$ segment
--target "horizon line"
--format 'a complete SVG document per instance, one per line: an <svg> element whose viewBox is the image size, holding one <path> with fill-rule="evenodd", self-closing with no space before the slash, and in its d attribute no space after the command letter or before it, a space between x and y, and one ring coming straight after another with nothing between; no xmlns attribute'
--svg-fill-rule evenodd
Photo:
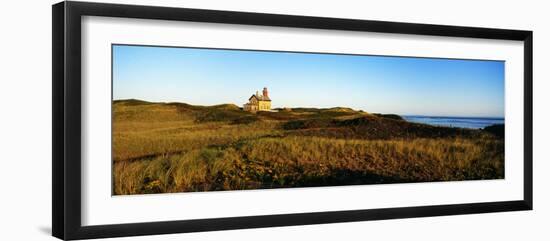
<svg viewBox="0 0 550 241"><path fill-rule="evenodd" d="M294 108L309 108L322 109L343 108L347 108L358 111L362 111L371 114L393 114L401 116L412 117L419 117L442 118L466 118L489 119L505 119L504 115L501 117L495 116L462 116L444 115L436 114L432 115L428 114L411 114L389 113L375 112L371 112L361 109L356 109L349 107L343 106L321 107L302 106L298 107L292 107L286 106L284 107L276 107L271 109ZM191 105L196 106L202 106L209 107L221 105L230 104L234 105L240 108L244 108L242 106L234 103L222 103L211 105L192 104L192 103L177 101L153 101L134 98L124 99L116 99L112 98L112 102L117 101L128 101L132 100L141 101L152 103L160 103L164 104L173 103L178 103Z"/></svg>

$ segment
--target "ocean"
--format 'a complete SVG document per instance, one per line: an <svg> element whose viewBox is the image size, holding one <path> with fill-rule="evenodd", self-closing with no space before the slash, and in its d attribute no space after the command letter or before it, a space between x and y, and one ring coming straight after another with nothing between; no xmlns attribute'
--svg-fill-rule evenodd
<svg viewBox="0 0 550 241"><path fill-rule="evenodd" d="M455 127L475 129L478 129L495 124L504 124L504 118L489 118L467 117L448 117L426 116L401 116L406 120L410 122L422 123L436 126Z"/></svg>

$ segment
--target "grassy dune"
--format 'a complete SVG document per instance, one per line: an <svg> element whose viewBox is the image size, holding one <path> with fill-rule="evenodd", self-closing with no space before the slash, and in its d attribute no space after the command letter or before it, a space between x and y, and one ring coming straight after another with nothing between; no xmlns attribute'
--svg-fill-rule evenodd
<svg viewBox="0 0 550 241"><path fill-rule="evenodd" d="M113 142L113 190L115 194L132 194L290 187L413 182L461 180L496 179L504 177L504 141L498 127L491 127L487 131L437 127L407 122L394 115L379 115L343 108L320 109L302 108L254 114L241 111L237 106L229 104L213 106L195 106L179 103L152 103L136 100L114 101Z"/></svg>

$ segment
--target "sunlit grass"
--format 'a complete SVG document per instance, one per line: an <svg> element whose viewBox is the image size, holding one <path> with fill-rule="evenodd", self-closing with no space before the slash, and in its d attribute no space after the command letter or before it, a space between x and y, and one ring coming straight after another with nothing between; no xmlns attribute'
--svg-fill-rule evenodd
<svg viewBox="0 0 550 241"><path fill-rule="evenodd" d="M242 116L252 116L230 106L205 107L181 106L162 104L133 104L117 103L114 107L113 138L113 190L115 194L132 194L267 188L386 183L496 179L504 177L504 140L483 132L436 128L387 119L349 110L314 112L308 109L287 113L264 113L254 117L253 121L234 122ZM298 118L324 120L295 125L291 129L285 128L287 122ZM353 121L368 115L368 121ZM208 110L208 120L202 119L205 115L203 110ZM377 130L385 135L375 135L372 130ZM225 112L221 114L214 112L221 108ZM336 120L326 122L326 118Z"/></svg>

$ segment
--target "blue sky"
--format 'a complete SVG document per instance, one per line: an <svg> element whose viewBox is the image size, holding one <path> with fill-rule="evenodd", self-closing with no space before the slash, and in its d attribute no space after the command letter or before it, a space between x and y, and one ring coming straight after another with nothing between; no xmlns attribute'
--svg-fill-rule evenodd
<svg viewBox="0 0 550 241"><path fill-rule="evenodd" d="M268 86L273 107L348 107L374 113L392 113L404 115L464 116L473 117L504 117L504 61L461 60L424 58L299 53L185 48L113 45L113 99L138 99L157 102L182 102L197 105L213 105L225 103L232 103L242 106L254 92Z"/></svg>

